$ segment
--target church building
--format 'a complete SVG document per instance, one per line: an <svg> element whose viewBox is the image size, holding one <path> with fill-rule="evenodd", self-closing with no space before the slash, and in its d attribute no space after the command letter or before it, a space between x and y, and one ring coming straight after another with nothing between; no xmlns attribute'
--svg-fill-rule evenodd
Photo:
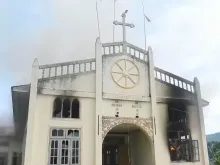
<svg viewBox="0 0 220 165"><path fill-rule="evenodd" d="M180 77L155 66L151 46L146 50L126 42L126 28L135 26L125 22L126 12L122 13L122 22L115 21L113 24L123 26L123 42L102 43L98 37L94 44L95 58L89 59L44 65L39 65L37 58L33 61L31 80L30 84L11 87L12 95L15 129L15 135L21 155L21 165L28 165L171 165L208 165L207 145L204 124L203 107L208 106L209 103L201 98L200 84L197 78L192 81Z"/></svg>

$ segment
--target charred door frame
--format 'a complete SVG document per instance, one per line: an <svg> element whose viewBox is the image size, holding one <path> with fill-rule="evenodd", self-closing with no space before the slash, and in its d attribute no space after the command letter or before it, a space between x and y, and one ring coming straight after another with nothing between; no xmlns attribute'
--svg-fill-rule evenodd
<svg viewBox="0 0 220 165"><path fill-rule="evenodd" d="M191 132L189 124L189 118L187 106L186 104L175 102L176 103L172 103L168 104L168 119L167 128L168 142L168 146L170 153L170 157L171 161L179 161L183 160L187 162L190 162L199 161L199 160L195 160L195 150L193 144L194 144L194 140L192 140ZM199 159L199 155L198 154L198 159Z"/></svg>

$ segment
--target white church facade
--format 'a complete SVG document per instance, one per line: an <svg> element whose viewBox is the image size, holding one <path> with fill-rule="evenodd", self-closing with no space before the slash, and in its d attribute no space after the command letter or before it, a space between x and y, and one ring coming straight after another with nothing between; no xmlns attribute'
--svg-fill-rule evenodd
<svg viewBox="0 0 220 165"><path fill-rule="evenodd" d="M124 38L123 42L107 43L102 43L98 37L95 44L95 59L90 59L45 65L39 65L36 58L33 64L32 71L31 83L27 85L15 86L12 87L12 96L15 127L15 133L20 153L22 153L21 160L21 165L154 165L185 164L208 165L208 157L205 131L204 126L203 107L208 105L209 103L201 98L200 86L197 77L192 82L154 66L153 55L152 49L144 50L129 43ZM125 22L121 22L125 31Z"/></svg>

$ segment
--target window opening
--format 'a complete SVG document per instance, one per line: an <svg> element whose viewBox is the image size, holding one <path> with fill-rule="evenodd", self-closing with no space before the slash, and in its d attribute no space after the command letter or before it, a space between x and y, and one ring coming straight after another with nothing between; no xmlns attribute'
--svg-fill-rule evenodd
<svg viewBox="0 0 220 165"><path fill-rule="evenodd" d="M191 133L189 126L189 120L188 111L185 105L180 103L170 103L168 106L168 128L167 132L168 136L168 146L170 153L170 157L171 161L177 162L182 161L190 162L199 160L198 155L196 150L196 146L198 146L198 142L197 144L192 140ZM194 155L197 154L197 156Z"/></svg>
<svg viewBox="0 0 220 165"><path fill-rule="evenodd" d="M50 146L50 151L49 164L52 165L61 165L59 164L66 165L68 164L73 165L79 165L80 163L80 131L76 129L51 129ZM79 136L74 136L77 135Z"/></svg>
<svg viewBox="0 0 220 165"><path fill-rule="evenodd" d="M54 101L53 117L61 117L62 104L62 100L60 98L56 98Z"/></svg>
<svg viewBox="0 0 220 165"><path fill-rule="evenodd" d="M80 108L79 101L77 99L71 100L68 98L63 99L65 100L61 100L61 98L57 98L54 100L53 113L53 117L58 118L80 118Z"/></svg>
<svg viewBox="0 0 220 165"><path fill-rule="evenodd" d="M72 114L71 118L79 118L79 101L76 99L75 98L72 102Z"/></svg>
<svg viewBox="0 0 220 165"><path fill-rule="evenodd" d="M64 99L63 103L63 107L62 116L64 118L69 118L70 116L70 104L71 104L69 99Z"/></svg>

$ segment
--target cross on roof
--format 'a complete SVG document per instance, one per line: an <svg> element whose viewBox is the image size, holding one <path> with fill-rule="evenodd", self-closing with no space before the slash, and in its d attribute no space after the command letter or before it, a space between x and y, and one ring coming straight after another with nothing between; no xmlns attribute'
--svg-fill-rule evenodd
<svg viewBox="0 0 220 165"><path fill-rule="evenodd" d="M124 28L122 28L123 34L123 42L124 44L122 45L125 45L126 40L126 26L131 27L129 28L134 28L135 26L135 25L131 23L132 24L126 23L126 21L125 20L127 12L129 11L127 10L124 12L123 12L121 16L122 16L122 22L114 21L113 24L116 25L120 25ZM124 46L124 50L123 48L124 51L126 47Z"/></svg>

